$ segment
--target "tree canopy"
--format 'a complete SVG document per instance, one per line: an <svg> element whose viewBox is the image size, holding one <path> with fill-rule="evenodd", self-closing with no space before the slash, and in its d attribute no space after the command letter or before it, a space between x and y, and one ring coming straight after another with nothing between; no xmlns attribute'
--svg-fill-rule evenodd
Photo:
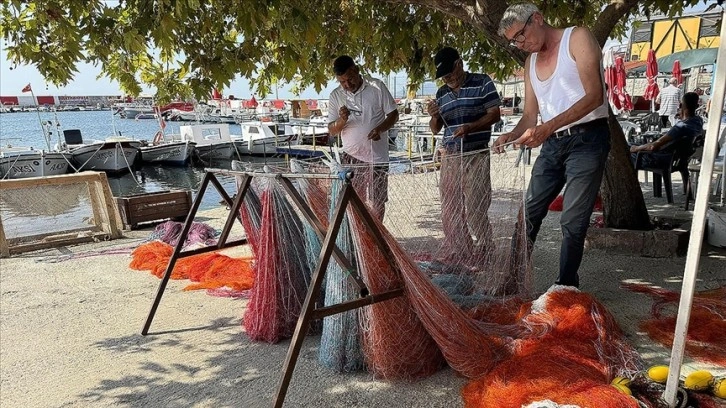
<svg viewBox="0 0 726 408"><path fill-rule="evenodd" d="M227 87L237 76L248 77L258 94L267 94L277 81L292 83L299 89L312 85L321 90L332 76L330 68L333 59L344 53L359 60L367 71L383 73L406 71L414 88L430 77L433 70L432 54L443 45L458 47L471 68L502 76L512 72L523 60L524 55L506 45L506 41L496 34L499 20L508 4L497 0L318 0L263 0L255 1L221 0L52 0L32 1L10 0L0 6L0 31L11 64L33 64L50 83L61 87L73 80L79 61L100 65L101 74L118 82L125 93L138 96L144 84L157 90L157 99L163 101L180 97L207 98L211 89ZM686 0L676 3L666 0L560 0L555 2L536 1L552 25L584 25L590 27L602 45L609 36L623 35L625 29L624 22L628 16L659 11L673 16L704 0Z"/></svg>

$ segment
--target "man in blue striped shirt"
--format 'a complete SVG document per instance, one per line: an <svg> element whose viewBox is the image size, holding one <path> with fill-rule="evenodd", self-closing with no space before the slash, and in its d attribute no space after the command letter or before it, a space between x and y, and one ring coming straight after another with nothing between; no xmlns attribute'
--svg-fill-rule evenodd
<svg viewBox="0 0 726 408"><path fill-rule="evenodd" d="M501 100L490 77L485 74L465 72L458 50L446 46L435 55L436 77L444 83L437 91L436 100L429 103L427 109L431 117L429 125L433 135L444 129L443 139L438 151L441 155L441 173L440 188L443 231L446 237L444 248L452 261L473 264L481 263L491 241L491 227L487 214L491 201L490 158L488 148L491 135L491 126L499 121Z"/></svg>

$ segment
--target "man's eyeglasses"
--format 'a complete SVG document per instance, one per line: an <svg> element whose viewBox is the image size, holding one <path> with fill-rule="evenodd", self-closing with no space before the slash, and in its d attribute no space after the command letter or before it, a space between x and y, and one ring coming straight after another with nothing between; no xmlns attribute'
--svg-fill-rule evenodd
<svg viewBox="0 0 726 408"><path fill-rule="evenodd" d="M510 39L509 45L513 47L517 47L517 45L522 44L524 43L526 39L525 35L525 31L527 27L530 23L534 14L533 12L527 19L522 29L514 35L511 41Z"/></svg>

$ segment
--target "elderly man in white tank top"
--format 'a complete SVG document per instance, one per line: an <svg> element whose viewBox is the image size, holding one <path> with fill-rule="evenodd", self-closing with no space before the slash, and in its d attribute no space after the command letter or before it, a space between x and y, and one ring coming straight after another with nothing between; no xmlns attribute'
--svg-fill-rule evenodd
<svg viewBox="0 0 726 408"><path fill-rule="evenodd" d="M563 208L561 216L562 236L559 277L554 283L579 287L578 270L582 260L585 237L610 148L610 138L607 120L608 110L602 73L602 50L588 29L581 27L558 29L549 25L535 5L528 3L520 3L511 6L506 10L500 23L499 33L509 40L511 45L530 53L525 62L525 104L522 118L512 132L500 136L493 145L495 152L503 152L508 143L533 147L543 146L533 168L525 202L528 237L533 245L550 204L565 186ZM542 123L537 125L537 115L541 115Z"/></svg>

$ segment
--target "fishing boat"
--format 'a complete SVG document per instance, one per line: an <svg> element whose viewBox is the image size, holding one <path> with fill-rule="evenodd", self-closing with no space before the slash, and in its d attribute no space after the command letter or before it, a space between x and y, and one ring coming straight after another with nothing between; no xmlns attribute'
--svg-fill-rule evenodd
<svg viewBox="0 0 726 408"><path fill-rule="evenodd" d="M228 159L232 158L235 152L234 144L231 138L228 124L196 124L198 125L180 126L180 140L192 142L196 144L195 151L198 158L205 161L217 159Z"/></svg>
<svg viewBox="0 0 726 408"><path fill-rule="evenodd" d="M142 163L159 163L184 166L189 163L196 147L196 143L192 141L182 139L180 134L165 134L160 130L155 136L151 144L142 144L140 149Z"/></svg>
<svg viewBox="0 0 726 408"><path fill-rule="evenodd" d="M140 141L124 137L111 137L104 140L83 139L80 129L63 130L65 142L58 147L61 152L71 155L77 171L90 170L103 171L112 174L118 174L130 171L139 153Z"/></svg>
<svg viewBox="0 0 726 408"><path fill-rule="evenodd" d="M0 150L0 179L13 179L59 175L67 173L69 168L69 161L72 156L66 156L60 152L52 152L35 149L31 147L2 147Z"/></svg>
<svg viewBox="0 0 726 408"><path fill-rule="evenodd" d="M293 125L293 129L298 136L301 144L327 144L329 135L327 117L325 116L314 116L306 120L297 119Z"/></svg>
<svg viewBox="0 0 726 408"><path fill-rule="evenodd" d="M284 123L280 124L272 122L252 121L239 123L243 134L240 136L231 136L238 154L243 155L272 155L276 154L276 148L281 145L288 146L291 144L296 144L297 140L292 126Z"/></svg>

